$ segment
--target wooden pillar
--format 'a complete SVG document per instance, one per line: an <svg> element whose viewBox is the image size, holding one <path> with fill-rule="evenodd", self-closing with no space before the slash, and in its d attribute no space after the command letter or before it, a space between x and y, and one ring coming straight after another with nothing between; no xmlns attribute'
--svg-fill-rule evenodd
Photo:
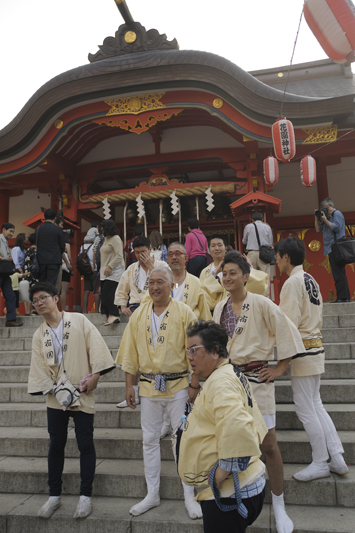
<svg viewBox="0 0 355 533"><path fill-rule="evenodd" d="M80 249L82 243L81 240L81 231L75 230L73 238L71 240L71 252L72 260L74 265L73 288L73 307L74 311L81 311L81 275L75 267L76 259ZM67 217L78 222L78 224L81 228L81 215L78 209L78 205L72 193L70 196L68 195L66 204L63 207L63 214Z"/></svg>
<svg viewBox="0 0 355 533"><path fill-rule="evenodd" d="M0 227L2 226L1 225L7 222L9 222L9 197L8 193L4 192L5 193L0 193Z"/></svg>
<svg viewBox="0 0 355 533"><path fill-rule="evenodd" d="M328 183L327 178L327 168L326 161L323 157L316 160L317 172L317 186L318 200L319 204L324 199L329 197Z"/></svg>

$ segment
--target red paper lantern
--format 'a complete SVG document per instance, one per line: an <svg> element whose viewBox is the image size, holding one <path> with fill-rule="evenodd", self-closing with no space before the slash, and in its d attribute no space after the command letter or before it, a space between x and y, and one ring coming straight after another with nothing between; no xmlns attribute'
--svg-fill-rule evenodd
<svg viewBox="0 0 355 533"><path fill-rule="evenodd" d="M277 159L281 160L283 162L289 162L295 155L296 151L294 131L293 126L291 122L285 118L280 118L273 124L272 129L272 135L275 155Z"/></svg>
<svg viewBox="0 0 355 533"><path fill-rule="evenodd" d="M308 155L301 160L300 165L300 174L302 183L307 187L311 187L316 181L316 162L314 158Z"/></svg>
<svg viewBox="0 0 355 533"><path fill-rule="evenodd" d="M279 170L278 163L277 159L271 156L268 156L263 162L263 169L264 181L269 185L273 185L277 183L278 182L279 174Z"/></svg>
<svg viewBox="0 0 355 533"><path fill-rule="evenodd" d="M353 3L349 0L306 0L304 4L304 16L312 32L325 52L334 62L341 63L346 63L355 60L354 54L355 46L355 12Z"/></svg>

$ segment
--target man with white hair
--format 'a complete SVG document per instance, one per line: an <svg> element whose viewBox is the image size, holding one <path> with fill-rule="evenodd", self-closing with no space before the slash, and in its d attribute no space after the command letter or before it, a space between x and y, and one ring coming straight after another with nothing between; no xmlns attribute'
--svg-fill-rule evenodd
<svg viewBox="0 0 355 533"><path fill-rule="evenodd" d="M189 385L189 363L186 352L187 345L186 330L188 325L197 318L188 306L171 298L173 287L173 275L168 267L159 267L152 270L148 284L150 298L144 301L130 319L123 336L116 360L123 359L122 368L126 373L126 400L129 407L135 410L136 404L133 383L134 376L140 371L141 423L143 434L143 449L144 469L148 492L146 497L129 510L132 515L137 516L160 504L160 436L164 412L167 412L174 428L177 428L184 413L187 400L193 403L200 388L198 377L193 375ZM194 488L183 484L185 503L189 516L193 519L202 517L201 505L194 501Z"/></svg>

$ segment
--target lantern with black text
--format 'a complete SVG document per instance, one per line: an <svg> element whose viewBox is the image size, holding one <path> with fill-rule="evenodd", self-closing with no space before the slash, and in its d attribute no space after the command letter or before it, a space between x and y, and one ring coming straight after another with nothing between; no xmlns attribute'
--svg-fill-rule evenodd
<svg viewBox="0 0 355 533"><path fill-rule="evenodd" d="M327 55L336 63L346 63L355 60L355 8L352 0L306 0L304 4L304 15L309 27Z"/></svg>
<svg viewBox="0 0 355 533"><path fill-rule="evenodd" d="M272 132L273 144L276 158L283 162L289 162L295 155L296 151L294 131L293 126L291 122L285 118L280 118L273 124L272 128Z"/></svg>
<svg viewBox="0 0 355 533"><path fill-rule="evenodd" d="M300 165L300 170L301 180L303 184L307 187L311 187L316 181L316 162L314 158L308 155L301 160Z"/></svg>
<svg viewBox="0 0 355 533"><path fill-rule="evenodd" d="M264 181L269 185L273 185L277 183L278 182L279 174L278 162L276 158L269 156L263 162L263 169Z"/></svg>

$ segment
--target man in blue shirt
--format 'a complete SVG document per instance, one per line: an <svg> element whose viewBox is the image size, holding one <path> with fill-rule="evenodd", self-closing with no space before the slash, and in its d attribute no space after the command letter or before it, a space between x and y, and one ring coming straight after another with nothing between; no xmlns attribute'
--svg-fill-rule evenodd
<svg viewBox="0 0 355 533"><path fill-rule="evenodd" d="M323 214L320 218L315 217L315 228L318 233L323 232L324 255L328 255L336 290L337 296L336 302L350 302L350 295L347 278L345 270L345 265L339 264L335 262L331 248L333 243L337 240L345 236L345 220L342 213L334 208L334 204L331 198L325 198L320 204L320 209L324 209L327 215Z"/></svg>

